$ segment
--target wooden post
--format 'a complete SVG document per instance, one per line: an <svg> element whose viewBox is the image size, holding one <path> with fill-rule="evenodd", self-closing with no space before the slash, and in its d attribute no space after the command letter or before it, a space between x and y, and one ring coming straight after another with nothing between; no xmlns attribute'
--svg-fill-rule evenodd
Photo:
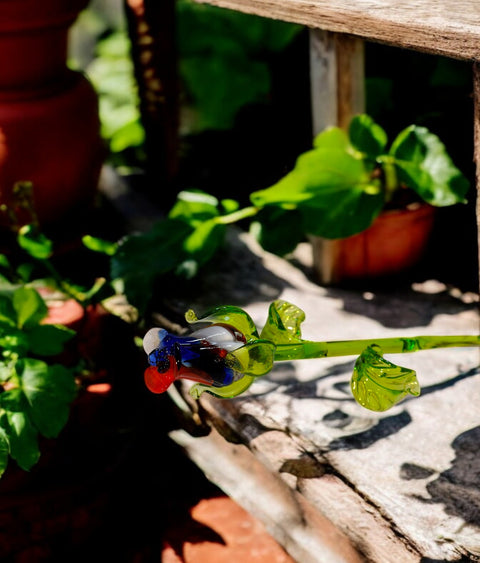
<svg viewBox="0 0 480 563"><path fill-rule="evenodd" d="M347 129L352 116L365 111L364 60L364 41L353 37L315 29L310 31L310 59L313 132L314 136L329 126L338 126ZM336 240L327 240L313 235L310 239L312 246L314 269L320 283L329 284L339 281L336 266L339 258L340 242Z"/></svg>
<svg viewBox="0 0 480 563"><path fill-rule="evenodd" d="M473 65L473 81L474 85L473 89L474 101L474 157L476 168L476 176L477 198L476 210L477 224L477 237L479 252L479 264L480 262L480 63L476 61Z"/></svg>
<svg viewBox="0 0 480 563"><path fill-rule="evenodd" d="M176 194L166 192L170 188L177 172L178 162L178 89L175 26L175 0L160 1L154 0L124 0L130 38L132 43L132 54L139 93L141 114L146 136L146 149L147 157L146 170L149 182L153 189L149 194L167 207Z"/></svg>

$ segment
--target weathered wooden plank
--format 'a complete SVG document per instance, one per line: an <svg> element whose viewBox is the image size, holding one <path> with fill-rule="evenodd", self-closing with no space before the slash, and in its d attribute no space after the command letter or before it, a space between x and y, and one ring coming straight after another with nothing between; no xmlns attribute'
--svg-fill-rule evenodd
<svg viewBox="0 0 480 563"><path fill-rule="evenodd" d="M381 42L395 46L414 49L450 57L469 60L480 60L480 5L477 1L465 0L400 0L357 0L353 2L348 0L197 0L197 1L256 15L300 24L329 31L351 34L365 39Z"/></svg>

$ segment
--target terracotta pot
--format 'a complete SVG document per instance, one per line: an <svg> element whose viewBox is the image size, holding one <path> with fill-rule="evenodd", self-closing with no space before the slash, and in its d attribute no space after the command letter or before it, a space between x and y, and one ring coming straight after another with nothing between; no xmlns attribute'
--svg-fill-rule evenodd
<svg viewBox="0 0 480 563"><path fill-rule="evenodd" d="M77 206L91 202L96 189L105 152L100 137L97 96L92 86L83 75L68 69L66 62L68 30L80 11L88 5L88 0L1 0L0 5L0 205L15 206L12 192L14 184L19 181L33 182L34 200L37 213L42 223L52 222Z"/></svg>
<svg viewBox="0 0 480 563"><path fill-rule="evenodd" d="M411 268L419 262L427 246L434 223L435 208L428 205L416 204L405 209L388 211L382 213L367 230L346 239L328 240L317 237L311 237L314 270L321 283L333 284L350 280L365 280L398 274Z"/></svg>

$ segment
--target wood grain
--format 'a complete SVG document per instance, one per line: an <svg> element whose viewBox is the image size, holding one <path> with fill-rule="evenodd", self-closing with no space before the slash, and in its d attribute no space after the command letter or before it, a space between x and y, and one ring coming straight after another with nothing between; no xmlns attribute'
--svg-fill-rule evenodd
<svg viewBox="0 0 480 563"><path fill-rule="evenodd" d="M399 47L413 49L465 60L480 60L480 2L470 0L370 0L196 0L200 3L204 3L270 18L293 22L315 28L354 35L365 39L384 43Z"/></svg>

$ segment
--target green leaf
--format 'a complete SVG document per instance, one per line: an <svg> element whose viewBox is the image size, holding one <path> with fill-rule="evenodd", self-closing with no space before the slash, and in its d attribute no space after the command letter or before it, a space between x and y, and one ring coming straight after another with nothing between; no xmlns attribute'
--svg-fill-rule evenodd
<svg viewBox="0 0 480 563"><path fill-rule="evenodd" d="M13 305L12 300L5 296L0 295L0 323L4 323L11 326L16 326L17 314L15 310Z"/></svg>
<svg viewBox="0 0 480 563"><path fill-rule="evenodd" d="M4 392L0 393L0 407L6 410L13 412L21 412L26 410L27 404L25 396L23 392L20 388L15 388Z"/></svg>
<svg viewBox="0 0 480 563"><path fill-rule="evenodd" d="M273 367L274 361L275 346L272 342L265 340L257 340L236 349L226 355L227 362L231 362L234 369L246 375L258 377L270 372Z"/></svg>
<svg viewBox="0 0 480 563"><path fill-rule="evenodd" d="M361 114L353 117L350 123L349 130L350 141L355 148L361 152L366 154L368 158L375 160L385 149L388 140L386 132L369 116L365 114Z"/></svg>
<svg viewBox="0 0 480 563"><path fill-rule="evenodd" d="M38 259L48 259L52 254L53 242L40 232L36 226L32 225L24 225L19 231L17 239L19 246L25 250L31 257Z"/></svg>
<svg viewBox="0 0 480 563"><path fill-rule="evenodd" d="M106 254L108 256L113 256L117 250L118 244L116 243L88 235L82 236L82 242L86 248L95 252Z"/></svg>
<svg viewBox="0 0 480 563"><path fill-rule="evenodd" d="M16 370L21 379L22 389L29 404L31 418L41 434L48 438L56 438L67 422L70 409L70 404L76 396L77 389L74 377L68 369L61 365L57 364L50 366L43 361L26 358L17 362Z"/></svg>
<svg viewBox="0 0 480 563"><path fill-rule="evenodd" d="M17 315L17 325L19 328L30 327L40 322L48 313L48 308L43 299L37 291L31 288L25 287L21 287L14 291L13 300L13 305Z"/></svg>
<svg viewBox="0 0 480 563"><path fill-rule="evenodd" d="M29 347L32 353L36 355L46 356L50 356L59 354L63 351L65 343L70 340L76 335L75 331L61 325L54 325L46 324L44 325L38 325L28 332L29 343Z"/></svg>
<svg viewBox="0 0 480 563"><path fill-rule="evenodd" d="M394 141L389 153L394 157L398 176L403 183L415 191L428 203L435 206L448 206L457 203L465 203L465 196L469 188L469 182L461 172L453 163L440 139L424 127L412 125L401 132Z"/></svg>
<svg viewBox="0 0 480 563"><path fill-rule="evenodd" d="M276 344L296 343L301 342L301 325L305 318L305 313L295 305L283 300L275 300L270 306L266 323L261 332L260 339L268 340Z"/></svg>
<svg viewBox="0 0 480 563"><path fill-rule="evenodd" d="M293 251L297 247L298 243L304 239L304 232L302 222L302 216L298 210L286 210L278 207L268 206L261 210L258 216L258 221L252 222L250 226L250 231L262 247L266 250L281 256Z"/></svg>
<svg viewBox="0 0 480 563"><path fill-rule="evenodd" d="M183 251L183 241L191 232L191 227L183 221L176 219L160 220L148 233L129 236L119 243L118 250L111 260L111 280L121 280L124 286L124 290L129 302L141 311L145 308L152 294L154 281L161 275L174 270L181 264L186 257Z"/></svg>
<svg viewBox="0 0 480 563"><path fill-rule="evenodd" d="M27 415L22 412L6 412L1 416L0 423L8 437L11 457L16 460L19 466L23 469L27 471L38 462L40 456L40 452L38 444L37 432Z"/></svg>
<svg viewBox="0 0 480 563"><path fill-rule="evenodd" d="M378 216L382 210L384 203L383 195L376 186L372 185L372 193L368 193L364 188L358 186L350 191L345 191L337 196L333 194L324 198L325 207L321 208L304 205L298 206L302 216L303 230L307 233L330 239L339 239L348 237L363 231L369 227Z"/></svg>
<svg viewBox="0 0 480 563"><path fill-rule="evenodd" d="M357 233L368 227L381 210L383 205L383 198L378 181L371 180L366 170L364 161L343 150L319 148L305 153L298 158L294 169L271 188L250 194L253 204L260 207L267 205L277 205L287 208L299 208L303 217L305 232L329 238L343 238Z"/></svg>
<svg viewBox="0 0 480 563"><path fill-rule="evenodd" d="M194 259L201 264L206 263L215 253L224 240L225 229L225 225L218 224L214 218L199 224L192 233L188 235L184 241L183 248L185 252L189 257Z"/></svg>
<svg viewBox="0 0 480 563"><path fill-rule="evenodd" d="M348 137L345 131L338 127L329 127L318 134L313 141L313 146L318 149L336 149L346 151L348 151L350 144Z"/></svg>
<svg viewBox="0 0 480 563"><path fill-rule="evenodd" d="M199 190L182 190L177 196L176 202L167 216L171 219L179 219L194 227L198 226L203 222L219 215L218 208L218 201L216 197Z"/></svg>
<svg viewBox="0 0 480 563"><path fill-rule="evenodd" d="M324 200L332 195L339 195L354 188L363 189L368 185L368 178L362 161L342 150L320 148L303 153L297 160L294 170L288 174L272 187L252 193L250 198L253 204L260 207L271 204L293 207L301 203L306 203L313 207L323 207L328 204Z"/></svg>
<svg viewBox="0 0 480 563"><path fill-rule="evenodd" d="M9 445L7 436L4 429L0 427L0 476L3 475L7 467L8 463L9 449Z"/></svg>
<svg viewBox="0 0 480 563"><path fill-rule="evenodd" d="M248 313L239 307L227 305L228 306L219 306L208 312L203 316L199 318L192 309L188 310L185 316L188 323L193 325L194 329L213 324L226 324L234 328L244 335L247 342L250 342L259 338L256 326Z"/></svg>
<svg viewBox="0 0 480 563"><path fill-rule="evenodd" d="M351 381L352 394L358 403L369 410L381 412L387 410L399 402L409 394L417 397L420 393L420 387L414 370L396 365L383 358L380 346L373 345L365 349L356 361Z"/></svg>

